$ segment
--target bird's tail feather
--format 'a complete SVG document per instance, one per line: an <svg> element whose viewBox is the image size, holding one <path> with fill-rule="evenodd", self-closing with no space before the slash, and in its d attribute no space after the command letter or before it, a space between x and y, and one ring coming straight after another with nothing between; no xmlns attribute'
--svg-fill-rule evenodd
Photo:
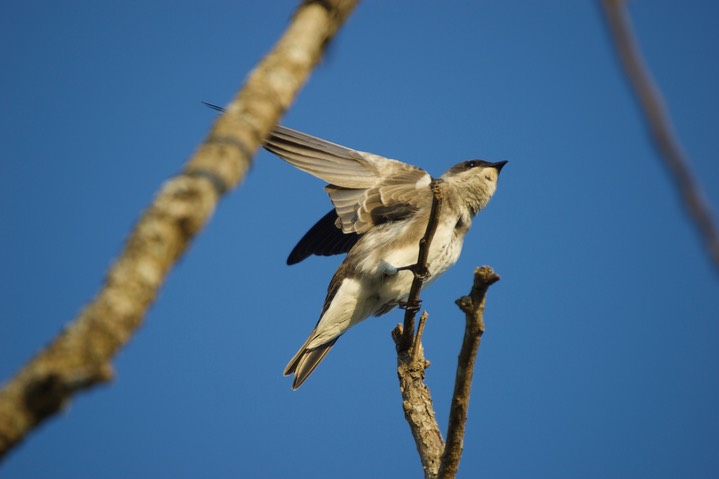
<svg viewBox="0 0 719 479"><path fill-rule="evenodd" d="M287 376L294 373L292 388L294 390L298 389L314 370L327 354L338 339L338 337L326 343L308 350L307 346L314 336L314 330L313 333L289 362L285 368L283 374Z"/></svg>

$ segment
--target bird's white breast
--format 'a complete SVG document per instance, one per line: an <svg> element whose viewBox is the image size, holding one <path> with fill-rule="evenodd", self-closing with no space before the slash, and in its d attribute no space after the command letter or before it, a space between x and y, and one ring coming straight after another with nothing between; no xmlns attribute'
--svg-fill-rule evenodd
<svg viewBox="0 0 719 479"><path fill-rule="evenodd" d="M368 233L355 245L349 256L354 259L327 309L322 316L315 330L315 335L306 348L317 347L337 337L353 326L370 316L383 314L395 307L399 301L407 300L414 276L409 270L393 271L393 269L411 266L417 263L419 251L419 241L425 233L426 226L418 222L409 221L402 224L395 223L387 227L375 229ZM430 276L424 283L424 287L435 280L457 261L462 248L463 234L455 230L456 217L442 217L432 241L428 258Z"/></svg>
<svg viewBox="0 0 719 479"><path fill-rule="evenodd" d="M425 234L426 225L408 223L401 226L395 224L393 228L387 228L369 236L362 246L365 254L359 256L364 259L357 264L357 272L370 283L367 287L376 291L378 307L406 299L410 291L413 275L410 271L401 271L394 275L387 275L387 266L398 268L410 266L417 263L419 252L419 239ZM432 241L428 258L430 277L425 281L424 287L434 281L458 260L462 247L463 237L455 233L456 220L452 218L445 218L439 224Z"/></svg>

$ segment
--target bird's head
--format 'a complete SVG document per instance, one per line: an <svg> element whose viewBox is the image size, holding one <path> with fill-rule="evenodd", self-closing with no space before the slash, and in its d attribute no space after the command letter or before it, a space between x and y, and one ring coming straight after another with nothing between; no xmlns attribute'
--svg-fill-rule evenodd
<svg viewBox="0 0 719 479"><path fill-rule="evenodd" d="M460 198L466 202L472 214L473 215L485 207L496 190L499 173L507 161L493 162L489 162L482 160L469 160L458 164L449 169L441 178L446 182L452 185Z"/></svg>

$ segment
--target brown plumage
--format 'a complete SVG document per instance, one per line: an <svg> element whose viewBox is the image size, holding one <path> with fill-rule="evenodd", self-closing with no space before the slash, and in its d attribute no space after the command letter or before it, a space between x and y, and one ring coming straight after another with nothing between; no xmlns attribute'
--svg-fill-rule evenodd
<svg viewBox="0 0 719 479"><path fill-rule="evenodd" d="M417 167L369 153L354 150L278 125L265 142L265 148L297 167L330 183L326 188L335 209L324 216L301 239L288 258L288 264L294 264L313 254L324 255L347 253L347 256L332 278L319 320L307 339L285 368L284 375L294 374L293 389L300 387L346 331L368 317L387 313L408 296L413 274L403 268L413 265L417 259L420 239L425 231L432 203L431 178L427 172ZM463 240L475 214L485 206L495 191L499 172L506 162L490 163L479 159L457 164L441 177L445 201L429 253L429 278L424 284L429 284L455 263L459 256Z"/></svg>

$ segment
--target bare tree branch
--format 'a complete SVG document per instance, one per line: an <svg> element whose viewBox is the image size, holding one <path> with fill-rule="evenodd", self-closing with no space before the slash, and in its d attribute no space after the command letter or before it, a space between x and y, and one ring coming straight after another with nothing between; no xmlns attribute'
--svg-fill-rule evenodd
<svg viewBox="0 0 719 479"><path fill-rule="evenodd" d="M469 295L460 298L455 302L465 314L466 324L463 341L458 360L454 391L451 405L446 445L442 457L438 477L442 479L450 479L456 477L463 448L463 442L468 411L475 360L484 330L484 324L483 315L488 287L500 279L490 266L483 266L475 270L473 286Z"/></svg>
<svg viewBox="0 0 719 479"><path fill-rule="evenodd" d="M243 179L258 147L290 104L320 58L327 44L354 8L357 0L304 1L296 12L287 30L275 47L251 73L242 89L215 124L204 142L190 159L181 173L164 184L151 204L141 217L126 243L120 257L110 268L103 288L72 323L47 347L26 364L0 391L0 458L45 419L61 410L76 393L113 378L111 360L139 326L169 271L211 216L220 197Z"/></svg>
<svg viewBox="0 0 719 479"><path fill-rule="evenodd" d="M624 0L601 0L607 23L611 32L619 58L642 110L651 135L659 152L675 182L686 210L704 241L708 253L715 266L719 269L719 233L713 219L712 213L699 184L692 173L688 160L674 131L661 94L653 81L650 73L643 60L626 11Z"/></svg>
<svg viewBox="0 0 719 479"><path fill-rule="evenodd" d="M406 350L412 347L414 339L414 321L416 313L419 311L421 303L419 295L424 281L427 277L429 272L428 265L428 258L430 245L437 228L443 200L441 187L443 180L439 179L433 179L430 185L433 195L433 199L427 229L419 244L419 251L417 263L412 268L414 276L410 291L405 307L403 333L400 343L396 346L402 350Z"/></svg>
<svg viewBox="0 0 719 479"><path fill-rule="evenodd" d="M434 195L426 232L419 243L418 262L410 269L415 273L406 305L403 325L398 324L392 333L398 354L397 370L404 413L415 441L426 478L435 478L439 467L439 462L445 445L436 419L429 389L424 383L424 372L429 363L425 359L421 342L421 337L427 317L426 311L420 318L420 325L415 336L414 320L421 303L419 295L424 281L428 274L428 257L431 243L437 228L443 199L441 180L435 179L430 186Z"/></svg>
<svg viewBox="0 0 719 479"><path fill-rule="evenodd" d="M469 295L460 298L455 302L465 314L466 323L464 337L458 360L453 397L452 397L446 445L437 422L429 389L424 383L425 370L428 366L419 337L414 338L413 347L409 350L401 350L403 328L400 323L392 333L398 352L398 375L404 413L417 447L426 479L450 479L456 477L461 457L475 362L484 328L483 314L488 288L500 279L490 266L483 266L475 270L473 285ZM419 336L428 315L425 311L420 318Z"/></svg>
<svg viewBox="0 0 719 479"><path fill-rule="evenodd" d="M403 326L399 323L392 333L398 351L397 370L404 414L415 442L420 458L426 479L436 479L439 468L441 456L444 449L444 443L440 429L436 419L431 396L429 389L424 383L425 371L429 364L425 359L422 345L420 340L415 338L412 349L401 349ZM422 324L427 316L426 312L419 318Z"/></svg>
<svg viewBox="0 0 719 479"><path fill-rule="evenodd" d="M438 224L443 198L441 181L434 179L431 185L433 193L433 201L426 231L419 244L418 260L412 269L415 275L406 306L404 323L396 326L392 333L398 354L397 370L404 413L417 447L426 479L445 478L455 478L461 456L475 360L484 328L483 315L486 293L489 286L500 279L488 265L476 269L471 294L461 298L456 302L465 313L466 323L464 338L459 357L448 429L448 440L446 447L437 422L430 391L424 382L425 370L429 365L424 356L421 338L428 315L425 311L420 318L416 334L414 330L414 317L420 306L419 292L428 273L428 258L430 246Z"/></svg>

